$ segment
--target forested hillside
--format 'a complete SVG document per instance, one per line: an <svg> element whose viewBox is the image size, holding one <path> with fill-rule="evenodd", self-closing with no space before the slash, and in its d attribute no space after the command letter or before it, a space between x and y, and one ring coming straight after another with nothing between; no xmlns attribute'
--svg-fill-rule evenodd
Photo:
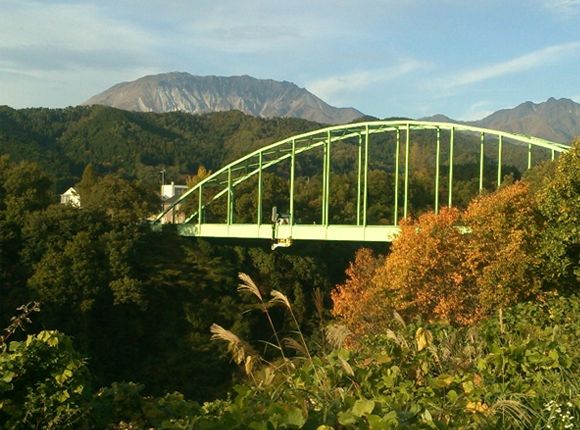
<svg viewBox="0 0 580 430"><path fill-rule="evenodd" d="M165 167L168 180L183 181L185 176L195 173L199 165L215 169L261 146L292 135L318 128L319 124L292 118L267 120L245 115L236 111L203 115L195 115L177 112L164 114L135 113L102 106L60 109L30 109L16 110L6 107L0 107L0 153L10 155L13 161L35 161L55 180L57 190L63 190L79 181L85 166L91 164L101 173L117 173L126 178L140 179L148 183L160 184L160 168Z"/></svg>
<svg viewBox="0 0 580 430"><path fill-rule="evenodd" d="M35 162L50 176L54 193L61 193L81 180L84 169L90 163L99 175L113 173L124 179L136 179L156 189L160 184L162 170L166 182L186 183L186 179L196 173L200 166L212 171L256 149L293 135L320 128L320 124L293 118L279 118L265 119L248 116L236 111L198 115L176 112L163 114L130 112L102 106L59 109L27 109L17 110L0 106L0 154L9 155L13 162ZM371 144L369 173L373 185L369 191L371 203L371 224L393 216L385 213L385 202L395 174L394 158L395 144L392 137L385 135L374 138ZM412 199L415 210L420 210L434 193L432 178L435 164L434 153L431 148L435 132L426 131L413 136L410 150L411 180L414 189ZM474 136L462 134L456 138L455 171L455 191L457 203L464 206L477 192L476 178L479 167L479 140ZM354 142L338 142L333 151L332 186L338 188L332 194L349 194L348 190L356 180L356 155ZM526 162L525 149L506 145L503 156L504 174L520 178ZM320 180L321 156L314 156L297 166L298 182L308 182L313 189ZM491 142L486 153L486 186L493 188L494 173L497 162L497 145ZM299 199L305 200L304 205L309 205L312 192L309 188ZM534 162L542 161L547 154L534 155ZM351 215L341 215L332 222L343 221ZM345 206L340 199L333 199L338 208ZM442 154L444 166L448 149L445 145ZM442 140L449 140L448 134L443 133Z"/></svg>

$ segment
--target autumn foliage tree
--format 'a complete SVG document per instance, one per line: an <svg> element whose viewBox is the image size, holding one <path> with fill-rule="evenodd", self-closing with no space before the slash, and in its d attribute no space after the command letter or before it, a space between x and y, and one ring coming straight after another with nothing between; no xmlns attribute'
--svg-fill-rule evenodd
<svg viewBox="0 0 580 430"><path fill-rule="evenodd" d="M512 185L504 188L493 194L483 196L473 201L464 213L463 219L472 231L468 238L468 257L466 269L471 272L475 280L478 304L476 308L477 314L487 315L496 309L508 306L538 296L545 287L545 262L539 257L543 244L543 233L546 228L546 220L541 214L533 197L529 192L530 186L525 182L517 182Z"/></svg>
<svg viewBox="0 0 580 430"><path fill-rule="evenodd" d="M559 158L552 180L544 185L538 194L539 207L549 223L549 227L546 232L546 238L542 251L542 255L549 264L548 272L551 276L551 281L571 292L577 291L580 274L580 138L577 136L570 150Z"/></svg>
<svg viewBox="0 0 580 430"><path fill-rule="evenodd" d="M370 287L378 269L384 262L384 257L379 256L375 256L372 250L367 248L361 248L356 252L354 261L350 263L349 267L346 271L347 279L344 285L339 285L331 293L331 297L334 303L333 314L344 318L349 323L349 327L352 331L357 333L364 332L371 332L379 328L380 322L382 319L382 310L381 303L375 301L376 295L372 292Z"/></svg>
<svg viewBox="0 0 580 430"><path fill-rule="evenodd" d="M348 281L338 286L332 296L335 315L342 317L354 333L371 333L373 324L378 328L388 323L393 310L409 318L419 314L429 319L442 319L457 325L467 325L502 308L540 295L544 287L543 262L538 256L545 224L529 190L529 184L521 181L490 194L481 196L473 201L464 212L454 208L442 209L439 214L427 213L414 220L403 221L400 226L401 232L393 244L389 255L381 262L369 260L368 251L360 251L347 273Z"/></svg>
<svg viewBox="0 0 580 430"><path fill-rule="evenodd" d="M442 318L463 323L469 321L472 314L471 309L474 303L474 279L465 269L468 237L457 226L461 219L461 212L453 208L442 210L439 214L427 213L414 220L402 221L400 235L394 243L391 252L373 280L373 293L379 302L389 303L393 309L404 315L412 315L421 314L429 318Z"/></svg>

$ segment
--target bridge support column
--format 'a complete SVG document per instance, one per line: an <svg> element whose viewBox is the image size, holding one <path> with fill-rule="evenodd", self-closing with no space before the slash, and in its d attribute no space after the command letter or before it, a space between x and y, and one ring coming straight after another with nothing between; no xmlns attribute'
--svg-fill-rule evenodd
<svg viewBox="0 0 580 430"><path fill-rule="evenodd" d="M485 137L485 133L481 131L480 138L480 164L479 185L479 192L481 193L484 187L484 151Z"/></svg>
<svg viewBox="0 0 580 430"><path fill-rule="evenodd" d="M435 187L434 206L434 210L435 214L439 214L439 190L440 186L439 182L440 166L441 134L441 131L439 127L437 127L436 142L436 149L435 182Z"/></svg>
<svg viewBox="0 0 580 430"><path fill-rule="evenodd" d="M262 223L262 213L263 209L262 200L262 186L263 176L262 178L263 170L263 153L261 152L259 153L258 162L259 166L258 167L258 188L257 211L257 224L259 227Z"/></svg>
<svg viewBox="0 0 580 430"><path fill-rule="evenodd" d="M231 225L233 222L233 194L232 179L232 175L231 168L229 168L228 171L228 183L227 188L228 186L227 199L227 206L226 211L227 209L226 219L227 225Z"/></svg>
<svg viewBox="0 0 580 430"><path fill-rule="evenodd" d="M203 186L199 186L198 205L198 231L202 230L201 229L201 225L203 221L202 219L203 203Z"/></svg>
<svg viewBox="0 0 580 430"><path fill-rule="evenodd" d="M397 126L396 131L396 139L395 162L395 166L394 189L394 194L393 225L397 227L399 217L398 213L399 201L399 177L400 155L400 130Z"/></svg>
<svg viewBox="0 0 580 430"><path fill-rule="evenodd" d="M448 201L448 207L452 207L453 199L453 173L454 151L454 145L455 129L453 126L450 131L450 140L449 163L449 178Z"/></svg>
<svg viewBox="0 0 580 430"><path fill-rule="evenodd" d="M330 184L331 144L331 134L330 129L327 133L327 139L324 146L323 173L322 208L322 217L321 224L327 226L329 223L329 204Z"/></svg>
<svg viewBox="0 0 580 430"><path fill-rule="evenodd" d="M410 153L410 124L407 124L406 131L405 155L405 177L404 200L404 218L407 219L408 213L408 205L409 183L409 165L410 159L409 161Z"/></svg>
<svg viewBox="0 0 580 430"><path fill-rule="evenodd" d="M369 157L369 128L368 123L365 127L365 131L364 146L365 144L364 153L364 185L363 208L363 226L367 226L367 218L368 196L368 179L369 161L368 163Z"/></svg>
<svg viewBox="0 0 580 430"><path fill-rule="evenodd" d="M497 188L499 189L501 185L502 181L502 163L503 143L503 137L501 134L498 138L498 163L497 184Z"/></svg>
<svg viewBox="0 0 580 430"><path fill-rule="evenodd" d="M362 175L362 135L359 135L358 142L358 151L357 174L357 201L356 212L357 210L356 217L356 225L359 226L361 225L360 219L361 215L361 193L362 189L361 185Z"/></svg>
<svg viewBox="0 0 580 430"><path fill-rule="evenodd" d="M295 144L295 140L292 140L291 158L290 181L289 212L290 210L290 226L294 226L294 193L295 171L295 149L296 151Z"/></svg>

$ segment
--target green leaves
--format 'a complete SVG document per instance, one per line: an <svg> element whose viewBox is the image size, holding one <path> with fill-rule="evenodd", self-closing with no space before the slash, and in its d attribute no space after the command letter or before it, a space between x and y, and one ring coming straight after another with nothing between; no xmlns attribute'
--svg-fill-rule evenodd
<svg viewBox="0 0 580 430"><path fill-rule="evenodd" d="M420 351L424 349L432 343L433 339L432 333L428 330L424 329L423 327L419 327L416 332L415 336L415 340L417 344L417 350Z"/></svg>
<svg viewBox="0 0 580 430"><path fill-rule="evenodd" d="M538 193L539 206L548 223L547 229L544 235L544 243L542 244L541 255L548 263L547 272L551 277L552 281L557 283L560 290L577 291L577 282L580 277L580 256L578 245L580 241L578 226L580 222L580 140L576 139L569 151L559 157L556 170L551 181L547 183Z"/></svg>
<svg viewBox="0 0 580 430"><path fill-rule="evenodd" d="M436 383L437 386L443 388L449 388L454 381L454 377L452 375L446 374L441 374L435 379Z"/></svg>
<svg viewBox="0 0 580 430"><path fill-rule="evenodd" d="M375 402L371 400L357 400L354 405L352 409L352 412L355 416L360 417L370 414L373 412L375 406Z"/></svg>
<svg viewBox="0 0 580 430"><path fill-rule="evenodd" d="M87 386L89 379L85 363L73 348L70 339L55 331L43 331L35 336L30 336L23 342L11 342L9 350L0 353L0 420L6 429L35 428L58 429L75 428L83 418L87 410L88 394Z"/></svg>
<svg viewBox="0 0 580 430"><path fill-rule="evenodd" d="M2 381L6 383L10 383L16 375L14 372L6 369L5 368L2 377Z"/></svg>
<svg viewBox="0 0 580 430"><path fill-rule="evenodd" d="M553 410L545 411L543 405L554 399L563 404L580 396L580 341L577 335L580 330L580 324L569 316L580 304L580 298L568 299L555 298L544 303L531 303L504 310L502 324L496 316L468 329L455 329L445 324L414 322L408 323L390 334L367 338L357 350L335 351L325 356L316 357L311 364L294 363L298 368L288 379L269 385L246 385L232 402L243 409L236 409L236 418L256 423L257 428L283 428L279 410L297 407L302 411L306 428L327 428L338 424L345 429L458 429L475 427L498 428L544 428L553 418ZM321 386L315 381L315 377L325 381ZM223 423L222 416L211 422Z"/></svg>

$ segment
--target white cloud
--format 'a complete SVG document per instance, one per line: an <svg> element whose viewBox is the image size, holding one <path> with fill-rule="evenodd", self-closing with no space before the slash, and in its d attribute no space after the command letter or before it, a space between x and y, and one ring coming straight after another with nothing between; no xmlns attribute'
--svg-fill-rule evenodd
<svg viewBox="0 0 580 430"><path fill-rule="evenodd" d="M555 13L564 18L568 18L572 15L580 15L580 0L542 0L544 8L545 8Z"/></svg>
<svg viewBox="0 0 580 430"><path fill-rule="evenodd" d="M219 52L234 53L255 53L276 50L294 44L299 44L305 37L298 31L290 27L283 27L266 24L258 25L243 25L237 24L229 25L226 23L205 23L196 26L190 33L186 33L185 37L195 36L189 40L199 46L203 46L206 49L215 50Z"/></svg>
<svg viewBox="0 0 580 430"><path fill-rule="evenodd" d="M1 7L0 24L0 104L8 104L16 108L36 106L61 107L79 103L121 81L135 79L146 74L159 72L160 55L155 53L161 41L157 39L139 22L130 22L128 15L117 14L103 3L64 0L48 1L22 0L4 0Z"/></svg>
<svg viewBox="0 0 580 430"><path fill-rule="evenodd" d="M151 45L155 43L147 33L134 24L107 16L105 11L92 4L49 3L21 0L5 3L0 20L0 66L5 69L24 70L28 72L73 69L118 68L123 69L134 66L141 67L145 66L143 58Z"/></svg>
<svg viewBox="0 0 580 430"><path fill-rule="evenodd" d="M294 3L283 4L255 0L248 2L232 2L227 8L219 3L210 3L206 4L193 13L189 22L180 24L179 32L193 44L199 47L217 52L238 53L285 52L289 50L303 51L335 38L348 35L347 26L340 26L340 21L333 17L311 13L312 8L304 7Z"/></svg>
<svg viewBox="0 0 580 430"><path fill-rule="evenodd" d="M416 61L411 60L404 61L392 67L356 72L340 75L330 76L322 79L311 81L306 84L307 89L325 101L332 100L334 96L346 91L350 92L360 90L381 82L391 81L418 70L428 68L427 64Z"/></svg>
<svg viewBox="0 0 580 430"><path fill-rule="evenodd" d="M479 83L483 81L542 67L548 66L564 58L580 51L580 42L572 42L570 43L556 45L532 52L511 60L475 70L469 71L451 78L451 79L446 78L444 88L448 90L458 87Z"/></svg>
<svg viewBox="0 0 580 430"><path fill-rule="evenodd" d="M480 120L488 116L494 112L489 101L480 101L470 105L465 113L456 118L457 120L466 121L471 121Z"/></svg>

